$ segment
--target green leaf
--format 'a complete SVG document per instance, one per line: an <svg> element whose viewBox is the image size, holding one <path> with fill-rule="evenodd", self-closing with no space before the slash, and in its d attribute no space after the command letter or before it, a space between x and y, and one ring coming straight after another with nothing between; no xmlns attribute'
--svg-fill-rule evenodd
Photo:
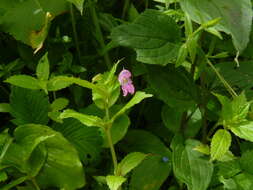
<svg viewBox="0 0 253 190"><path fill-rule="evenodd" d="M134 22L130 24L124 24L118 27L114 28L111 34L111 38L115 41L120 45L129 47L134 48L137 54L137 60L144 63L165 65L172 62L176 61L178 51L180 47L181 35L180 29L174 20L170 17L158 11L154 10L146 10L144 13L140 14Z"/></svg>
<svg viewBox="0 0 253 190"><path fill-rule="evenodd" d="M251 61L240 61L240 67L236 67L235 69L235 63L233 62L225 62L217 64L215 66L219 71L220 73L230 85L239 87L239 88L247 90L253 87L253 74L251 71L253 68L253 62ZM217 79L214 84L214 87L217 88L222 85L220 81Z"/></svg>
<svg viewBox="0 0 253 190"><path fill-rule="evenodd" d="M249 110L250 104L250 102L247 102L247 100L243 92L242 94L241 94L233 99L232 101L227 98L226 96L218 95L220 94L215 94L215 95L219 100L221 102L222 106L221 114L219 122L229 128L230 126L241 122L244 121L247 116Z"/></svg>
<svg viewBox="0 0 253 190"><path fill-rule="evenodd" d="M61 132L64 137L75 147L79 154L81 160L85 163L89 161L97 160L101 151L102 147L103 140L101 134L101 133L98 128L92 127L88 127L84 125L79 121L75 119L65 119L64 118L63 123L54 125L53 128L55 130Z"/></svg>
<svg viewBox="0 0 253 190"><path fill-rule="evenodd" d="M3 182L7 180L8 178L7 174L3 171L1 171L0 174L0 182Z"/></svg>
<svg viewBox="0 0 253 190"><path fill-rule="evenodd" d="M231 144L231 137L230 133L226 130L222 129L219 129L214 135L211 142L211 160L218 160L222 158L229 149L229 148Z"/></svg>
<svg viewBox="0 0 253 190"><path fill-rule="evenodd" d="M16 88L12 88L12 91L10 97L11 115L15 118L14 122L16 125L29 124L27 123L45 124L45 126L48 122L48 114L49 104L48 97L41 91L37 91L31 90L15 87Z"/></svg>
<svg viewBox="0 0 253 190"><path fill-rule="evenodd" d="M252 160L253 152L251 149L250 151L244 152L241 157L240 160L240 165L243 171L245 171L251 174L253 174L253 162Z"/></svg>
<svg viewBox="0 0 253 190"><path fill-rule="evenodd" d="M101 109L109 108L115 104L120 94L120 85L118 80L116 76L114 75L116 71L117 67L117 66L120 61L118 61L112 68L110 71L111 72L106 72L103 74L99 74L94 77L92 81L96 83L96 87L97 86L106 91L107 96L96 90L97 89L92 90L92 98L95 104Z"/></svg>
<svg viewBox="0 0 253 190"><path fill-rule="evenodd" d="M240 174L239 174L234 177L233 178L239 188L237 189L242 190L251 190L253 187L253 175L246 173L242 173Z"/></svg>
<svg viewBox="0 0 253 190"><path fill-rule="evenodd" d="M66 0L69 1L71 3L73 3L80 12L82 15L83 11L83 5L85 0Z"/></svg>
<svg viewBox="0 0 253 190"><path fill-rule="evenodd" d="M110 190L118 190L118 189L126 180L127 179L121 176L112 176L108 175L110 176L106 176L106 180L108 187L109 185Z"/></svg>
<svg viewBox="0 0 253 190"><path fill-rule="evenodd" d="M6 152L2 157L0 164L0 168L9 167L13 167L17 168L20 172L25 173L30 176L34 176L38 174L39 171L43 165L46 157L46 153L39 145L43 142L54 136L53 134L49 134L44 131L36 131L33 128L17 127L14 133L14 140L15 140L11 145L10 143L9 147Z"/></svg>
<svg viewBox="0 0 253 190"><path fill-rule="evenodd" d="M241 53L246 47L249 41L249 37L251 29L252 17L251 0L243 0L239 1L235 0L222 0L224 1L214 0L210 1L206 0L180 0L180 4L182 8L191 18L191 19L200 24L202 24L219 17L221 18L221 22L213 27L219 31L222 31L232 36L234 45L237 50Z"/></svg>
<svg viewBox="0 0 253 190"><path fill-rule="evenodd" d="M52 103L50 107L51 107L52 111L59 111L63 109L69 104L69 100L65 98L58 98L56 99L52 102Z"/></svg>
<svg viewBox="0 0 253 190"><path fill-rule="evenodd" d="M143 130L130 130L124 139L121 144L121 149L125 151L126 152L138 152L149 153L159 155L170 158L171 157L171 153L169 150L163 143L160 139L151 133L147 131Z"/></svg>
<svg viewBox="0 0 253 190"><path fill-rule="evenodd" d="M135 189L142 190L159 190L161 186L167 178L171 171L171 163L169 162L165 162L161 156L157 155L151 155L153 156L149 156L144 160L143 160L141 164L134 169L131 177L130 186L129 190L137 190Z"/></svg>
<svg viewBox="0 0 253 190"><path fill-rule="evenodd" d="M68 2L61 0L53 0L55 1L47 0L43 0L33 1L35 0L17 1L17 0L10 2L7 0L1 0L0 5L1 10L4 13L0 15L0 21L2 30L12 35L15 39L23 42L28 45L32 46L37 49L41 47L46 36L49 28L44 26L46 25L46 16L48 12L54 17L62 13L68 9ZM40 36L36 35L36 31L38 35Z"/></svg>
<svg viewBox="0 0 253 190"><path fill-rule="evenodd" d="M40 84L39 86L39 81L35 78L31 76L27 75L14 75L5 80L5 82L9 83L16 86L29 89L38 90L36 89L41 89Z"/></svg>
<svg viewBox="0 0 253 190"><path fill-rule="evenodd" d="M197 146L200 143L198 143L194 141L188 141L188 145L184 148L183 144L178 143L173 146L173 156L172 160L173 164L173 170L176 177L182 182L186 184L189 190L206 190L208 187L212 177L213 171L213 164L207 160L201 157L201 154L192 149Z"/></svg>
<svg viewBox="0 0 253 190"><path fill-rule="evenodd" d="M147 155L139 152L135 152L128 154L119 164L117 170L117 174L124 176L136 167L145 159Z"/></svg>
<svg viewBox="0 0 253 190"><path fill-rule="evenodd" d="M0 103L0 112L5 113L9 113L11 109L10 104L6 103Z"/></svg>
<svg viewBox="0 0 253 190"><path fill-rule="evenodd" d="M190 75L187 71L180 67L179 68L175 68L174 66L161 67L155 66L149 66L148 69L148 82L153 90L154 90L157 97L163 101L168 105L174 108L178 108L181 110L186 110L194 106L198 99L198 90L196 86L193 81L192 77ZM154 73L159 73L159 75L154 75ZM188 87L191 86L191 88Z"/></svg>
<svg viewBox="0 0 253 190"><path fill-rule="evenodd" d="M253 121L244 121L246 122L242 122L235 125L232 125L230 129L235 135L246 140L253 142Z"/></svg>
<svg viewBox="0 0 253 190"><path fill-rule="evenodd" d="M66 109L68 110L64 110L63 113L60 114L60 118L62 119L67 118L74 118L78 120L85 125L90 126L103 127L103 120L100 118L96 116L83 114L70 109Z"/></svg>
<svg viewBox="0 0 253 190"><path fill-rule="evenodd" d="M25 125L18 128L15 132L17 141L23 141L26 139L29 144L31 142L27 139L29 137L33 138L38 136L45 135L52 137L46 139L43 144L45 146L46 154L45 160L42 167L39 172L40 173L36 176L36 180L41 188L52 187L64 188L72 190L82 187L84 184L84 177L83 168L76 151L70 143L59 133L53 130L46 126L31 124ZM28 137L27 134L31 134ZM39 156L37 155L35 158Z"/></svg>
<svg viewBox="0 0 253 190"><path fill-rule="evenodd" d="M40 60L37 66L36 71L37 78L42 81L47 81L49 77L49 66L48 53L46 53Z"/></svg>
<svg viewBox="0 0 253 190"><path fill-rule="evenodd" d="M143 99L148 98L154 96L150 94L146 94L145 92L137 91L132 99L119 111L112 117L112 121L113 121L119 116L125 113L126 111L127 110L134 106L135 105L141 102Z"/></svg>
<svg viewBox="0 0 253 190"><path fill-rule="evenodd" d="M65 88L68 87L74 83L72 81L62 80L62 76L56 76L52 78L48 81L47 86L47 90L50 91L57 91Z"/></svg>

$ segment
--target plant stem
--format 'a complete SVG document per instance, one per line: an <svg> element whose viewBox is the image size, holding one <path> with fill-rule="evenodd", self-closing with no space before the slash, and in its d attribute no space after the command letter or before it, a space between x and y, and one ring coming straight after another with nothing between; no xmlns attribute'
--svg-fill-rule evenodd
<svg viewBox="0 0 253 190"><path fill-rule="evenodd" d="M101 28L99 22L97 14L94 6L93 3L92 4L90 0L89 1L89 5L90 11L94 25L95 25L96 35L96 37L100 45L101 49L104 49L105 48L105 44ZM112 64L111 63L110 57L109 56L107 52L104 55L104 60L108 68L109 69L110 69Z"/></svg>
<svg viewBox="0 0 253 190"><path fill-rule="evenodd" d="M32 178L31 180L36 190L40 190L40 188L37 183L35 179L36 178Z"/></svg>
<svg viewBox="0 0 253 190"><path fill-rule="evenodd" d="M117 165L118 165L117 161L117 157L116 154L112 140L111 131L112 123L108 123L105 127L105 131L106 133L107 139L111 154L114 168L114 175L116 175ZM106 114L106 121L109 122L110 120L109 110L107 106L105 110Z"/></svg>
<svg viewBox="0 0 253 190"><path fill-rule="evenodd" d="M74 5L70 4L70 10L71 18L73 33L75 42L76 48L78 54L79 64L81 64L81 54L80 50L78 37L76 27L76 22L74 12L73 6Z"/></svg>
<svg viewBox="0 0 253 190"><path fill-rule="evenodd" d="M105 130L106 132L107 138L111 153L113 163L114 167L114 175L116 175L117 165L118 165L117 160L116 152L115 151L112 140L111 133L110 131L111 127L109 127Z"/></svg>
<svg viewBox="0 0 253 190"><path fill-rule="evenodd" d="M207 62L209 65L213 70L216 74L220 80L226 88L229 93L230 93L233 98L239 95L237 95L237 94L233 89L223 77L214 66L210 61L211 60L207 59Z"/></svg>

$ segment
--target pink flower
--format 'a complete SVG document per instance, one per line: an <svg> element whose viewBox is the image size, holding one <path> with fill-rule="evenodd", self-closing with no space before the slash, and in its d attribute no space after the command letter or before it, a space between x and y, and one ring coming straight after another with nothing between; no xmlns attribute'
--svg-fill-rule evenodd
<svg viewBox="0 0 253 190"><path fill-rule="evenodd" d="M127 96L128 93L133 94L134 94L135 90L135 88L133 84L132 83L131 76L131 72L125 69L123 69L120 73L118 77L119 83L120 81L121 88L123 92L123 96Z"/></svg>

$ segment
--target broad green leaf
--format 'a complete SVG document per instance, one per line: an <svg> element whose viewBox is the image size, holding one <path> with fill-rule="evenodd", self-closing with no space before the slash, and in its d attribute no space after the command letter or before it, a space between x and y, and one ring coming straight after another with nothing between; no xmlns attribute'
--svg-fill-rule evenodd
<svg viewBox="0 0 253 190"><path fill-rule="evenodd" d="M41 89L39 82L37 79L31 76L27 75L14 75L5 80L5 82L9 83L16 86L24 88L38 90L36 89Z"/></svg>
<svg viewBox="0 0 253 190"><path fill-rule="evenodd" d="M53 126L53 129L62 133L63 136L75 147L79 154L80 159L85 163L98 159L101 151L102 147L103 140L100 132L98 128L94 127L88 127L84 125L79 121L75 119L64 119L62 124L57 124Z"/></svg>
<svg viewBox="0 0 253 190"><path fill-rule="evenodd" d="M48 116L49 104L48 97L41 91L30 90L22 88L14 87L16 88L12 88L12 91L10 97L11 115L15 118L14 123L18 125L27 124L29 123L44 124L46 125L48 121Z"/></svg>
<svg viewBox="0 0 253 190"><path fill-rule="evenodd" d="M106 180L107 184L108 185L110 190L118 190L118 189L126 180L127 179L121 176L114 176L108 175L110 176L106 176Z"/></svg>
<svg viewBox="0 0 253 190"><path fill-rule="evenodd" d="M225 79L230 85L239 87L239 88L247 90L253 87L253 75L251 71L253 68L253 62L251 61L240 61L240 67L234 67L236 66L234 62L225 62L217 64L215 66ZM221 84L222 85L218 78L214 84L214 88L220 88Z"/></svg>
<svg viewBox="0 0 253 190"><path fill-rule="evenodd" d="M217 160L221 159L224 154L228 151L231 144L231 135L228 131L223 129L219 129L214 135L211 142L211 160Z"/></svg>
<svg viewBox="0 0 253 190"><path fill-rule="evenodd" d="M159 190L161 186L167 178L171 171L171 163L167 161L165 162L161 156L157 155L150 155L152 156L148 156L145 160L143 160L141 164L134 169L131 177L130 186L129 190L155 190Z"/></svg>
<svg viewBox="0 0 253 190"><path fill-rule="evenodd" d="M234 177L233 178L239 188L237 189L240 190L251 190L253 187L253 175L249 174L244 172L245 173L241 173L237 175Z"/></svg>
<svg viewBox="0 0 253 190"><path fill-rule="evenodd" d="M219 31L222 31L232 36L234 45L237 50L241 53L246 47L249 41L249 37L251 29L252 17L252 8L251 10L252 5L250 0L239 0L241 1L233 0L214 0L210 1L206 0L180 0L180 4L183 10L189 15L191 19L200 24L202 24L209 21L221 17L221 22L213 27Z"/></svg>
<svg viewBox="0 0 253 190"><path fill-rule="evenodd" d="M119 111L112 117L112 121L113 121L119 116L125 113L126 111L127 110L134 106L135 105L141 102L143 99L148 98L154 96L150 94L146 94L145 92L137 91L131 100Z"/></svg>
<svg viewBox="0 0 253 190"><path fill-rule="evenodd" d="M10 112L11 109L10 104L6 103L0 103L0 112L6 113Z"/></svg>
<svg viewBox="0 0 253 190"><path fill-rule="evenodd" d="M165 102L165 103L171 107L176 108L180 110L186 110L189 108L193 107L198 100L198 90L195 84L194 83L192 78L188 72L183 68L179 67L180 68L176 68L173 66L169 65L166 67L150 66L146 67L148 68L148 82L150 86L155 92L158 98ZM158 74L153 74L155 73L160 73ZM190 86L191 88L188 87Z"/></svg>
<svg viewBox="0 0 253 190"><path fill-rule="evenodd" d="M96 116L83 114L70 109L66 109L68 110L64 110L63 113L60 114L60 118L62 119L67 118L74 118L78 120L82 123L87 126L90 126L103 127L104 123L103 125L103 120L100 118Z"/></svg>
<svg viewBox="0 0 253 190"><path fill-rule="evenodd" d="M53 134L49 134L43 131L35 131L35 129L31 128L21 127L17 127L14 133L14 141L8 148L6 152L2 157L0 164L0 168L7 167L14 167L20 171L21 172L25 173L30 176L34 176L38 174L39 171L43 165L46 158L46 152L42 149L40 149L44 147L39 147L40 144L45 141L54 136Z"/></svg>
<svg viewBox="0 0 253 190"><path fill-rule="evenodd" d="M130 24L124 24L118 27L114 28L111 34L111 38L115 41L120 45L129 47L134 48L137 54L137 60L144 63L165 65L172 62L176 61L178 51L180 47L181 35L180 29L174 20L169 16L158 11L154 10L146 10L144 13L140 14L134 22Z"/></svg>
<svg viewBox="0 0 253 190"><path fill-rule="evenodd" d="M235 190L239 189L238 188L238 187L234 180L230 178L231 179L226 179L222 176L220 176L219 179L222 184L223 182L224 188L224 189Z"/></svg>
<svg viewBox="0 0 253 190"><path fill-rule="evenodd" d="M42 45L45 39L47 32L44 34L43 30L48 30L49 29L44 27L46 23L46 14L49 12L53 18L54 17L62 13L68 9L68 2L61 0L53 0L55 1L47 0L40 0L36 1L32 0L21 1L15 0L11 2L7 0L1 0L0 5L0 9L2 10L3 14L0 15L0 22L2 30L12 35L17 40L19 40L28 45L32 46L37 49Z"/></svg>
<svg viewBox="0 0 253 190"><path fill-rule="evenodd" d="M252 150L250 151L244 152L241 157L240 160L240 165L243 171L245 171L251 174L253 174L253 162L252 160L253 152Z"/></svg>
<svg viewBox="0 0 253 190"><path fill-rule="evenodd" d="M231 160L233 161L223 162L218 162L217 165L218 170L217 173L219 176L222 176L226 178L230 178L234 176L242 171L238 160Z"/></svg>
<svg viewBox="0 0 253 190"><path fill-rule="evenodd" d="M46 53L40 60L37 66L36 71L37 78L42 81L47 81L49 77L49 71L50 73L49 66L48 53Z"/></svg>
<svg viewBox="0 0 253 190"><path fill-rule="evenodd" d="M184 148L183 144L178 143L173 146L173 156L172 160L173 164L173 170L175 175L179 180L187 185L188 189L189 190L206 190L208 187L212 177L213 171L213 164L207 160L201 157L201 154L192 149L195 147L199 144L194 141L192 144L195 146L189 145L185 146Z"/></svg>
<svg viewBox="0 0 253 190"><path fill-rule="evenodd" d="M127 134L126 136L120 144L121 145L121 149L126 152L138 152L149 153L157 155L160 155L169 158L171 157L171 153L170 151L163 143L160 139L151 133L147 131L143 130L130 130Z"/></svg>
<svg viewBox="0 0 253 190"><path fill-rule="evenodd" d="M117 174L124 176L136 167L146 158L147 154L145 154L138 152L134 152L129 154L119 163L117 170Z"/></svg>
<svg viewBox="0 0 253 190"><path fill-rule="evenodd" d="M68 99L64 98L59 98L55 99L52 103L50 107L51 107L52 111L59 111L63 109L68 105L69 101Z"/></svg>
<svg viewBox="0 0 253 190"><path fill-rule="evenodd" d="M231 126L230 130L237 136L246 140L253 142L253 121L244 121L246 122L242 122L235 125Z"/></svg>
<svg viewBox="0 0 253 190"><path fill-rule="evenodd" d="M50 136L50 138L46 139L43 144L45 146L46 154L46 158L41 169L40 170L38 175L36 176L36 180L41 188L54 187L63 188L73 190L81 187L85 184L84 177L83 168L80 160L79 159L78 154L72 145L59 133L46 126L31 124L25 125L18 128L15 132L17 141L23 141L23 139L27 139L28 143L32 143L26 138L27 134L30 134L30 137L33 138L38 136L45 135ZM13 155L17 156L16 153Z"/></svg>

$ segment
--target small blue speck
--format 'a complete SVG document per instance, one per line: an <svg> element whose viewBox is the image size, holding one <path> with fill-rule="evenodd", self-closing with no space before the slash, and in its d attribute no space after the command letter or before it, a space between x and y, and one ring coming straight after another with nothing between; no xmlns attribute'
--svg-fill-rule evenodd
<svg viewBox="0 0 253 190"><path fill-rule="evenodd" d="M169 158L168 157L164 157L162 158L163 162L168 162L169 160Z"/></svg>

